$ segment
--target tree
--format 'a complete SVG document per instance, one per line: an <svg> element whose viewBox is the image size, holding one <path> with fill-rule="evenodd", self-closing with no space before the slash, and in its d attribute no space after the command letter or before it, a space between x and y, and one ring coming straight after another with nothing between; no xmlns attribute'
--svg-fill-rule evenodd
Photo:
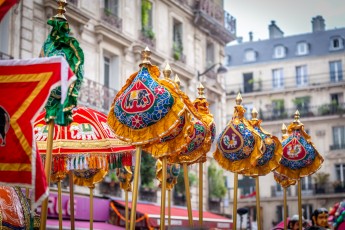
<svg viewBox="0 0 345 230"><path fill-rule="evenodd" d="M140 171L141 179L141 187L143 188L152 189L154 188L155 170L156 170L155 163L156 163L154 158L149 154L144 151L142 152L141 163Z"/></svg>
<svg viewBox="0 0 345 230"><path fill-rule="evenodd" d="M208 168L208 176L209 190L209 194L210 198L215 198L222 199L225 195L227 191L227 189L225 185L225 179L223 175L223 170L217 168L216 164L213 162L211 162L211 164Z"/></svg>

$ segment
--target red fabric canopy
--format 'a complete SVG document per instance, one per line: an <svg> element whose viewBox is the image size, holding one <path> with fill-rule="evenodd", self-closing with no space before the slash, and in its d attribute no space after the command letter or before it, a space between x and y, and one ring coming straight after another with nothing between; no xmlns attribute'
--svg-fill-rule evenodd
<svg viewBox="0 0 345 230"><path fill-rule="evenodd" d="M136 208L137 216L140 214L148 216L151 227L159 227L160 215L160 205L154 203L138 202ZM206 227L222 229L230 229L232 226L232 220L220 215L206 211L203 211L203 227ZM187 208L183 207L171 206L171 226L188 226L188 213ZM194 223L194 227L199 225L199 210L192 210L193 219ZM125 202L121 200L112 200L115 202L116 206L120 208L120 206L125 207ZM167 213L167 208L165 212L166 214L166 223L168 218ZM131 202L128 203L129 209L131 208Z"/></svg>

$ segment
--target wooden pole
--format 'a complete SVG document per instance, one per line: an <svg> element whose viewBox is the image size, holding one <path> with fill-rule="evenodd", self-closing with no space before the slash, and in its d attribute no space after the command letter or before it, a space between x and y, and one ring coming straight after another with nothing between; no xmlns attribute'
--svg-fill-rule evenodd
<svg viewBox="0 0 345 230"><path fill-rule="evenodd" d="M93 205L93 189L95 188L94 184L93 186L88 187L90 188L90 230L93 230L93 214L94 210Z"/></svg>
<svg viewBox="0 0 345 230"><path fill-rule="evenodd" d="M231 229L236 230L237 228L237 198L238 182L238 173L234 173L234 197L233 201L234 199L233 206L233 228Z"/></svg>
<svg viewBox="0 0 345 230"><path fill-rule="evenodd" d="M203 224L203 162L199 162L199 225L202 226Z"/></svg>
<svg viewBox="0 0 345 230"><path fill-rule="evenodd" d="M168 193L168 229L170 229L171 223L171 191L169 188Z"/></svg>
<svg viewBox="0 0 345 230"><path fill-rule="evenodd" d="M165 229L165 210L166 192L166 187L167 181L166 183L167 175L167 157L165 156L163 157L162 158L162 175L161 192L161 202L160 219L160 229Z"/></svg>
<svg viewBox="0 0 345 230"><path fill-rule="evenodd" d="M136 146L135 168L134 175L133 189L132 198L131 217L130 226L130 230L135 230L136 220L136 208L138 192L138 189L140 169L141 156L142 148L141 146Z"/></svg>
<svg viewBox="0 0 345 230"><path fill-rule="evenodd" d="M30 199L30 189L29 188L25 188L26 198Z"/></svg>
<svg viewBox="0 0 345 230"><path fill-rule="evenodd" d="M74 205L74 187L73 178L74 176L73 171L69 171L69 179L70 195L70 216L71 230L75 230L75 222Z"/></svg>
<svg viewBox="0 0 345 230"><path fill-rule="evenodd" d="M128 208L128 192L126 188L125 193L125 229L127 230L129 229L129 225L128 212L129 211Z"/></svg>
<svg viewBox="0 0 345 230"><path fill-rule="evenodd" d="M302 204L301 200L302 196L301 191L301 179L298 179L298 207L299 223L299 229L302 229Z"/></svg>
<svg viewBox="0 0 345 230"><path fill-rule="evenodd" d="M50 120L50 121L48 124L48 128L47 147L45 163L45 173L48 187L50 184L51 169L52 155L53 136L54 132L54 120ZM48 201L48 197L42 202L41 211L41 216L40 225L40 229L45 230L46 228L47 213Z"/></svg>
<svg viewBox="0 0 345 230"><path fill-rule="evenodd" d="M183 163L184 177L185 186L186 194L186 199L188 215L189 225L191 227L193 227L193 220L191 204L190 189L189 185L188 172L187 163Z"/></svg>
<svg viewBox="0 0 345 230"><path fill-rule="evenodd" d="M284 193L284 230L287 230L287 215L288 217L287 208L287 192L286 188L283 188L284 190L283 189Z"/></svg>
<svg viewBox="0 0 345 230"><path fill-rule="evenodd" d="M260 200L259 183L259 176L256 176L256 198L257 214L257 224L258 230L262 230L261 225L261 213Z"/></svg>
<svg viewBox="0 0 345 230"><path fill-rule="evenodd" d="M58 182L58 210L59 226L59 230L62 230L62 226L63 228L62 223L62 199L61 184L61 180L59 177L57 184Z"/></svg>

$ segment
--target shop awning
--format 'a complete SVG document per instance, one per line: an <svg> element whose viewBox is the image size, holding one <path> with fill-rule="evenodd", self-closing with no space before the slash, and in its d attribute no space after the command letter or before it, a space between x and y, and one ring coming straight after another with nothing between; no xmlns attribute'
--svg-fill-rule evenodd
<svg viewBox="0 0 345 230"><path fill-rule="evenodd" d="M104 222L93 222L93 229L96 230L124 230L125 228L117 226L112 225ZM75 230L89 230L90 228L90 222L88 221L75 221ZM52 230L59 229L59 220L55 219L47 219L46 228L48 230ZM71 225L70 220L63 220L63 229L65 230L70 229Z"/></svg>
<svg viewBox="0 0 345 230"><path fill-rule="evenodd" d="M147 227L158 228L160 225L160 206L157 204L145 202L138 202L136 207L137 215L137 220L140 219L142 220L143 227ZM232 220L217 214L205 211L203 213L203 227L215 228L222 229L230 229L232 226ZM182 207L178 206L171 206L171 226L188 226L188 213L187 208ZM111 209L118 216L122 219L124 215L125 206L125 202L122 200L113 200L111 203ZM192 211L194 226L198 226L199 218L199 210L194 210ZM125 222L120 220L117 224L124 227ZM166 208L166 224L167 226L168 213ZM131 202L129 202L129 210L131 207Z"/></svg>

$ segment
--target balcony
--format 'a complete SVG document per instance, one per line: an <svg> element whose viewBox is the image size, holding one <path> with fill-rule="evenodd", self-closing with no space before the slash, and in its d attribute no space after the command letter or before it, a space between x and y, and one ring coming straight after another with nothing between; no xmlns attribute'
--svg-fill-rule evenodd
<svg viewBox="0 0 345 230"><path fill-rule="evenodd" d="M342 144L332 145L330 146L330 150L338 150L345 149L345 143L340 143Z"/></svg>
<svg viewBox="0 0 345 230"><path fill-rule="evenodd" d="M149 48L154 50L156 45L156 41L154 31L153 33L152 29L149 29L145 30L140 30L139 33L139 40L146 44Z"/></svg>
<svg viewBox="0 0 345 230"><path fill-rule="evenodd" d="M223 9L222 7L211 0L200 0L196 2L194 9L194 23L196 27L208 34L221 43L226 44L236 39L236 19Z"/></svg>
<svg viewBox="0 0 345 230"><path fill-rule="evenodd" d="M8 60L13 59L13 57L7 54L0 51L0 60Z"/></svg>
<svg viewBox="0 0 345 230"><path fill-rule="evenodd" d="M106 114L108 114L109 111L112 103L118 91L113 89L108 88L105 86L89 79L84 79L79 93L78 104L81 105L93 108L97 110Z"/></svg>
<svg viewBox="0 0 345 230"><path fill-rule="evenodd" d="M110 25L113 28L117 30L122 31L122 18L120 18L116 15L112 14L112 13L109 9L105 8L104 8L102 9L101 10L101 20L106 23Z"/></svg>
<svg viewBox="0 0 345 230"><path fill-rule="evenodd" d="M271 186L271 197L282 197L284 193L283 188L280 187L279 189L277 186ZM291 196L291 188L287 188L287 195L290 196Z"/></svg>
<svg viewBox="0 0 345 230"><path fill-rule="evenodd" d="M321 116L340 115L345 114L345 103L335 105L331 103L332 104L328 104L316 106L310 106L307 108L299 109L300 115L304 118ZM265 121L273 121L287 119L293 119L294 114L296 110L296 106L292 108L285 108L278 110L277 110L273 108L269 108L265 110L261 109L259 109L259 118ZM246 115L247 119L251 118L250 112L252 111L247 111ZM344 146L333 146L334 150L336 148L344 148ZM325 108L327 108L327 112L325 112Z"/></svg>

